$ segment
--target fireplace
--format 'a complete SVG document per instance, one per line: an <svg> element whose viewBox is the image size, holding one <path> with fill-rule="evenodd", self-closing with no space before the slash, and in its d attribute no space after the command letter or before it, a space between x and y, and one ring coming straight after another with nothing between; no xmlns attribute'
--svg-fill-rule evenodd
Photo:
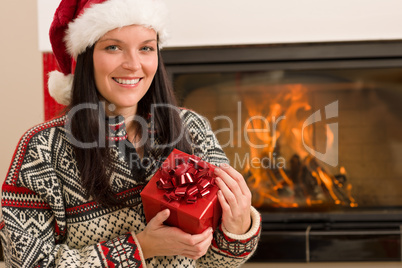
<svg viewBox="0 0 402 268"><path fill-rule="evenodd" d="M181 105L194 110L206 117L234 167L243 174L253 194L253 204L263 215L263 228L261 242L253 261L277 262L352 261L401 261L402 185L402 41L364 42L330 43L188 48L171 48L163 51L163 56Z"/></svg>

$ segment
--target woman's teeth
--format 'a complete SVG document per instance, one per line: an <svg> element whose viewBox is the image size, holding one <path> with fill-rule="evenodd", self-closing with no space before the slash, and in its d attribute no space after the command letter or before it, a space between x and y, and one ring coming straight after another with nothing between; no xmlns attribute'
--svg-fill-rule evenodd
<svg viewBox="0 0 402 268"><path fill-rule="evenodd" d="M137 84L140 80L140 78L134 79L125 79L113 78L117 83L127 85L132 85Z"/></svg>

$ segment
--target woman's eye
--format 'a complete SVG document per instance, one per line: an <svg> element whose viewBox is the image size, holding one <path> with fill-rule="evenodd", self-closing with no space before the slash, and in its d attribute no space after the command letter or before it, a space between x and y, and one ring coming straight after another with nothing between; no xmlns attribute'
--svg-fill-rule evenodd
<svg viewBox="0 0 402 268"><path fill-rule="evenodd" d="M118 49L119 48L115 45L110 45L112 46L108 46L107 45L106 50L113 51L117 51Z"/></svg>
<svg viewBox="0 0 402 268"><path fill-rule="evenodd" d="M154 51L154 48L149 46L145 46L147 47L143 47L142 50L147 52Z"/></svg>

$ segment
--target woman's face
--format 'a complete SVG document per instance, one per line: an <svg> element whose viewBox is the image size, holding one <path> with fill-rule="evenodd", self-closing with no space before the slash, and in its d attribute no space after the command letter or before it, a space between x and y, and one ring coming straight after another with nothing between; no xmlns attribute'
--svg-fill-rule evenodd
<svg viewBox="0 0 402 268"><path fill-rule="evenodd" d="M157 39L157 35L154 30L138 25L131 25L109 31L95 43L93 56L95 81L98 91L107 102L115 105L116 112L135 114L137 110L137 104L146 93L152 82L158 66Z"/></svg>

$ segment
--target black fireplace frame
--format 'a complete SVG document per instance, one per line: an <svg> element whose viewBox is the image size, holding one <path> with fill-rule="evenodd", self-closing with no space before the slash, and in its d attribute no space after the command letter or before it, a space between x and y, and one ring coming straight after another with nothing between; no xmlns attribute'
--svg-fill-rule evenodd
<svg viewBox="0 0 402 268"><path fill-rule="evenodd" d="M402 261L402 207L398 208L390 208L386 211L368 210L363 213L334 213L322 211L316 211L300 213L296 210L287 209L282 212L271 213L267 211L262 212L263 228L261 242L257 252L251 260L271 262L281 261L287 262L354 261ZM237 46L174 48L169 48L162 50L162 56L172 82L175 74L190 73L273 70L320 69L337 69L402 67L402 40L387 41L307 43Z"/></svg>

